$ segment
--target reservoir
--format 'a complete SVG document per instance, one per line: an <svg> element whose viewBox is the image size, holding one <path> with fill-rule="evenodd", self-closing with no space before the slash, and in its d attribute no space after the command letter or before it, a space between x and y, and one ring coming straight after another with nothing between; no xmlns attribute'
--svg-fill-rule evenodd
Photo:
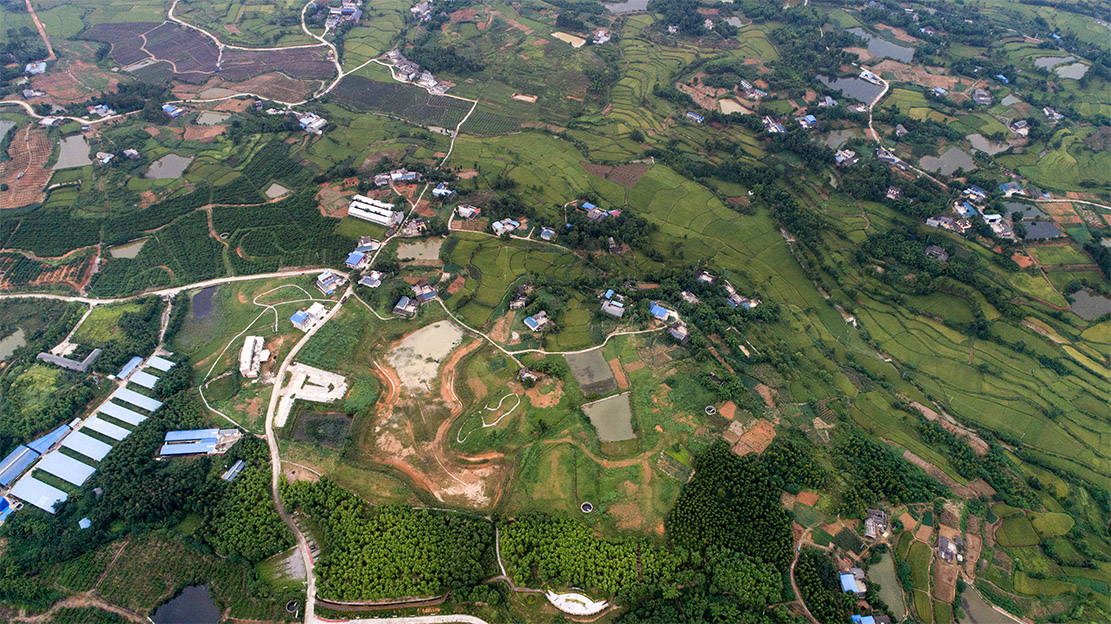
<svg viewBox="0 0 1111 624"><path fill-rule="evenodd" d="M213 298L216 288L215 286L210 286L203 289L193 296L191 301L192 305L192 311L194 318L200 319L208 317L213 312Z"/></svg>
<svg viewBox="0 0 1111 624"><path fill-rule="evenodd" d="M93 164L89 156L89 145L84 136L79 134L68 136L60 140L60 152L59 157L52 170L59 170Z"/></svg>
<svg viewBox="0 0 1111 624"><path fill-rule="evenodd" d="M9 357L19 348L26 344L24 332L22 328L17 328L16 331L0 340L0 361Z"/></svg>
<svg viewBox="0 0 1111 624"><path fill-rule="evenodd" d="M603 3L603 6L610 11L614 13L627 13L647 10L648 0L627 0L626 2L616 3Z"/></svg>
<svg viewBox="0 0 1111 624"><path fill-rule="evenodd" d="M221 613L214 603L209 593L206 585L186 587L178 596L160 606L150 618L156 624L217 624L221 618Z"/></svg>
<svg viewBox="0 0 1111 624"><path fill-rule="evenodd" d="M950 175L958 169L962 169L967 172L975 170L976 166L971 156L966 152L958 147L951 147L939 157L931 156L922 157L920 161L921 167L927 170L939 173L943 175Z"/></svg>
<svg viewBox="0 0 1111 624"><path fill-rule="evenodd" d="M832 79L826 76L818 75L818 80L827 86L838 90L843 94L847 96L852 97L866 104L871 104L883 91L883 87L866 81L859 78L840 78Z"/></svg>

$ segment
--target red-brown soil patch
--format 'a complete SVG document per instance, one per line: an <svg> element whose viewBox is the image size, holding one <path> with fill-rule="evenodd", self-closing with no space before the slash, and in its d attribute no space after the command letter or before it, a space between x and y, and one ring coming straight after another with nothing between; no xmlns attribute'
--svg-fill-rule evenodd
<svg viewBox="0 0 1111 624"><path fill-rule="evenodd" d="M323 85L321 80L295 79L278 72L267 72L240 82L227 81L216 75L201 85L186 84L179 82L174 82L174 93L182 97L195 97L207 90L215 88L228 89L237 92L248 92L257 94L268 99L293 102L303 100Z"/></svg>
<svg viewBox="0 0 1111 624"><path fill-rule="evenodd" d="M732 446L732 451L741 457L749 453L762 453L774 439L776 435L774 428L770 423L762 419L758 419L752 426L747 428L739 438Z"/></svg>
<svg viewBox="0 0 1111 624"><path fill-rule="evenodd" d="M645 362L637 360L638 361L624 365L624 367L627 373L632 373L639 370L643 369L647 366Z"/></svg>
<svg viewBox="0 0 1111 624"><path fill-rule="evenodd" d="M933 531L933 527L923 525L918 528L915 534L915 538L928 544L930 543Z"/></svg>
<svg viewBox="0 0 1111 624"><path fill-rule="evenodd" d="M193 140L205 143L212 142L218 136L224 132L227 126L225 125L216 125L212 126L189 126L185 128L184 135L185 140Z"/></svg>
<svg viewBox="0 0 1111 624"><path fill-rule="evenodd" d="M628 389L629 385L628 380L622 367L619 358L615 358L609 361L609 365L612 371L619 389Z"/></svg>
<svg viewBox="0 0 1111 624"><path fill-rule="evenodd" d="M798 503L799 502L812 507L817 504L820 499L820 494L813 492L800 492L797 496Z"/></svg>
<svg viewBox="0 0 1111 624"><path fill-rule="evenodd" d="M489 334L489 337L496 342L504 342L510 337L510 328L516 315L516 311L509 311L506 315L498 319L493 325ZM457 280L464 278L461 275Z"/></svg>
<svg viewBox="0 0 1111 624"><path fill-rule="evenodd" d="M887 71L895 75L898 80L913 83L930 89L938 87L948 90L953 90L957 85L958 81L956 77L944 74L945 70L939 67L926 67L919 65L912 65L889 59L885 59L875 65L872 69L877 75Z"/></svg>
<svg viewBox="0 0 1111 624"><path fill-rule="evenodd" d="M533 407L540 408L556 407L563 396L562 388L563 386L563 381L557 381L552 385L547 385L543 387L548 391L541 394L541 386L536 386L527 390L525 393Z"/></svg>
<svg viewBox="0 0 1111 624"><path fill-rule="evenodd" d="M53 149L53 143L48 136L46 130L32 125L27 127L14 129L8 152L10 159L0 163L0 183L8 184L8 190L0 194L0 205L4 208L16 208L43 201L45 194L44 190L52 174L45 166Z"/></svg>
<svg viewBox="0 0 1111 624"><path fill-rule="evenodd" d="M89 255L79 261L67 263L54 267L46 267L40 275L30 283L35 286L44 286L58 284L65 284L77 291L83 290L91 278L93 267L93 255Z"/></svg>
<svg viewBox="0 0 1111 624"><path fill-rule="evenodd" d="M917 43L918 41L915 37L911 36L903 29L884 24L877 24L874 26L878 29L887 30L891 32L898 41L909 43Z"/></svg>
<svg viewBox="0 0 1111 624"><path fill-rule="evenodd" d="M458 172L457 175L460 179L471 179L477 177L479 174L477 170L473 169L466 169Z"/></svg>
<svg viewBox="0 0 1111 624"><path fill-rule="evenodd" d="M465 283L465 276L459 275L447 286L447 294L454 294L460 291L463 287Z"/></svg>
<svg viewBox="0 0 1111 624"><path fill-rule="evenodd" d="M448 15L450 22L455 23L466 21L474 21L479 12L478 9L470 8L454 11Z"/></svg>
<svg viewBox="0 0 1111 624"><path fill-rule="evenodd" d="M775 400L778 394L775 390L763 383L759 383L755 388L758 394L761 396L765 403L766 407L770 408L774 408L776 404Z"/></svg>
<svg viewBox="0 0 1111 624"><path fill-rule="evenodd" d="M1012 256L1011 259L1022 268L1028 268L1034 264L1034 260L1030 256L1023 254L1019 252L1015 252Z"/></svg>
<svg viewBox="0 0 1111 624"><path fill-rule="evenodd" d="M323 185L317 196L318 203L318 207L322 215L328 217L340 218L346 216L349 203L347 198L343 191L338 187L330 184Z"/></svg>
<svg viewBox="0 0 1111 624"><path fill-rule="evenodd" d="M959 569L956 565L935 561L933 567L933 573L934 587L933 592L936 599L946 603L950 603L954 600L956 592L956 581L959 573Z"/></svg>
<svg viewBox="0 0 1111 624"><path fill-rule="evenodd" d="M78 58L71 57L59 63L60 67L34 77L31 84L32 88L46 93L45 101L64 105L82 102L106 92L114 92L120 80L116 75L104 71ZM107 83L107 89L99 90L84 87L85 81L95 78L98 82L102 80ZM90 50L89 58L94 54Z"/></svg>
<svg viewBox="0 0 1111 624"><path fill-rule="evenodd" d="M728 401L718 408L718 413L723 417L729 420L734 420L737 408L736 404L732 401Z"/></svg>
<svg viewBox="0 0 1111 624"><path fill-rule="evenodd" d="M1053 220L1059 224L1068 226L1082 223L1082 218L1074 211L1071 203L1067 202L1046 202L1038 205L1041 209L1051 216Z"/></svg>

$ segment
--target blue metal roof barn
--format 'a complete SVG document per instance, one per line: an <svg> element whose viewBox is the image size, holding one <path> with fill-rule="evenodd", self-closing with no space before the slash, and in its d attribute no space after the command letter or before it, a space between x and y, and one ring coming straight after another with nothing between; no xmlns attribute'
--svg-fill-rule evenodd
<svg viewBox="0 0 1111 624"><path fill-rule="evenodd" d="M160 455L180 455L214 453L218 441L219 429L206 429L200 430L171 431L166 433L163 445L160 450Z"/></svg>
<svg viewBox="0 0 1111 624"><path fill-rule="evenodd" d="M123 440L132 432L125 428L106 421L95 415L85 421L84 427L102 434L116 440Z"/></svg>
<svg viewBox="0 0 1111 624"><path fill-rule="evenodd" d="M15 484L9 495L14 496L49 513L54 514L54 505L58 502L64 502L68 497L64 491L42 482L28 475Z"/></svg>
<svg viewBox="0 0 1111 624"><path fill-rule="evenodd" d="M38 458L38 454L24 445L20 445L0 462L0 486L7 486Z"/></svg>
<svg viewBox="0 0 1111 624"><path fill-rule="evenodd" d="M157 410L163 404L155 399L140 394L125 387L116 391L112 396L112 398L121 400L141 408L152 412Z"/></svg>
<svg viewBox="0 0 1111 624"><path fill-rule="evenodd" d="M95 471L95 468L61 453L56 450L43 456L40 462L36 465L36 469L44 471L77 486L81 486Z"/></svg>
<svg viewBox="0 0 1111 624"><path fill-rule="evenodd" d="M49 450L52 446L68 434L71 429L69 425L61 425L47 434L38 438L27 444L27 447L39 454L42 454Z"/></svg>
<svg viewBox="0 0 1111 624"><path fill-rule="evenodd" d="M131 377L129 381L151 390L159 380L159 378L151 374L144 371L136 371Z"/></svg>
<svg viewBox="0 0 1111 624"><path fill-rule="evenodd" d="M158 356L153 356L147 360L147 365L163 372L167 371L175 365L175 363Z"/></svg>
<svg viewBox="0 0 1111 624"><path fill-rule="evenodd" d="M99 407L98 412L132 425L138 425L148 417L127 408L111 403L104 403Z"/></svg>
<svg viewBox="0 0 1111 624"><path fill-rule="evenodd" d="M130 359L121 369L116 376L117 378L124 379L128 377L142 362L142 358L135 356Z"/></svg>
<svg viewBox="0 0 1111 624"><path fill-rule="evenodd" d="M111 450L111 446L80 431L75 431L63 441L62 446L90 458L95 461L99 461Z"/></svg>

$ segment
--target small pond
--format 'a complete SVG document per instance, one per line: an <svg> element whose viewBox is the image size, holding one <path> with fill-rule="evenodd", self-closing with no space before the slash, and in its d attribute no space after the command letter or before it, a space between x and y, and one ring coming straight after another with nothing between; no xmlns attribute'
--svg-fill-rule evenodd
<svg viewBox="0 0 1111 624"><path fill-rule="evenodd" d="M826 76L818 75L818 80L827 86L838 90L844 95L854 98L866 104L871 104L884 91L882 86L873 84L862 79L854 77L850 78L845 77L833 79Z"/></svg>
<svg viewBox="0 0 1111 624"><path fill-rule="evenodd" d="M851 33L867 40L867 50L870 55L878 57L883 57L892 59L907 63L911 62L915 51L915 47L906 47L895 44L873 35L859 27L846 29Z"/></svg>
<svg viewBox="0 0 1111 624"><path fill-rule="evenodd" d="M879 594L881 599L888 605L897 621L902 621L906 615L906 611L900 586L897 576L894 562L890 552L885 552L879 562L869 567L867 575L869 580L879 584L880 588Z"/></svg>
<svg viewBox="0 0 1111 624"><path fill-rule="evenodd" d="M1004 207L1007 209L1007 213L1011 215L1013 219L1019 216L1024 219L1049 219L1048 215L1042 211L1034 204L1012 201L1003 202Z"/></svg>
<svg viewBox="0 0 1111 624"><path fill-rule="evenodd" d="M108 250L111 256L115 258L135 258L139 253L143 246L147 242L148 237L112 247Z"/></svg>
<svg viewBox="0 0 1111 624"><path fill-rule="evenodd" d="M1067 78L1079 80L1086 74L1090 66L1086 64L1077 62L1072 64L1058 67L1054 70L1057 75L1063 78Z"/></svg>
<svg viewBox="0 0 1111 624"><path fill-rule="evenodd" d="M171 153L164 156L153 162L143 176L148 179L173 179L180 178L183 173L193 160L193 157L186 157Z"/></svg>
<svg viewBox="0 0 1111 624"><path fill-rule="evenodd" d="M206 585L189 586L174 598L160 606L150 618L155 624L217 624L221 618L221 613L213 601Z"/></svg>
<svg viewBox="0 0 1111 624"><path fill-rule="evenodd" d="M195 122L199 125L212 126L223 122L230 118L230 114L210 111L205 111L199 114Z"/></svg>
<svg viewBox="0 0 1111 624"><path fill-rule="evenodd" d="M603 3L604 7L613 13L627 13L647 10L648 0L629 0L619 3Z"/></svg>
<svg viewBox="0 0 1111 624"><path fill-rule="evenodd" d="M79 167L92 164L89 154L90 148L88 143L83 135L71 135L60 140L60 152L59 157L52 170L60 170L70 168Z"/></svg>
<svg viewBox="0 0 1111 624"><path fill-rule="evenodd" d="M616 442L635 438L631 423L632 413L628 393L611 397L583 406L583 410L594 427L601 442Z"/></svg>
<svg viewBox="0 0 1111 624"><path fill-rule="evenodd" d="M386 358L395 369L402 384L407 390L418 392L429 392L439 369L439 365L462 340L464 335L453 323L441 321L419 329L402 339L398 345L387 354Z"/></svg>
<svg viewBox="0 0 1111 624"><path fill-rule="evenodd" d="M439 253L444 241L440 238L431 238L416 242L400 244L397 252L399 260L428 261L436 261L439 257Z"/></svg>
<svg viewBox="0 0 1111 624"><path fill-rule="evenodd" d="M22 328L17 328L16 331L0 340L0 361L9 357L19 348L26 344L24 332Z"/></svg>
<svg viewBox="0 0 1111 624"><path fill-rule="evenodd" d="M849 139L862 136L858 129L841 129L830 132L823 142L829 147L833 149L837 149Z"/></svg>
<svg viewBox="0 0 1111 624"><path fill-rule="evenodd" d="M958 147L951 147L939 157L931 156L926 156L920 159L920 163L921 167L927 170L939 173L947 176L952 174L958 169L962 169L967 172L972 171L976 169L973 159L968 153Z"/></svg>
<svg viewBox="0 0 1111 624"><path fill-rule="evenodd" d="M1003 106L1012 106L1016 104L1022 103L1022 100L1013 94L1009 94L1000 101Z"/></svg>
<svg viewBox="0 0 1111 624"><path fill-rule="evenodd" d="M1055 57L1051 56L1039 57L1034 60L1034 65L1039 68L1048 70L1059 64L1071 62L1076 60L1076 57L1070 55L1065 57Z"/></svg>
<svg viewBox="0 0 1111 624"><path fill-rule="evenodd" d="M1071 310L1085 320L1091 320L1104 315L1111 313L1111 300L1104 296L1089 289L1085 288L1071 294L1067 296L1071 301Z"/></svg>
<svg viewBox="0 0 1111 624"><path fill-rule="evenodd" d="M194 318L200 319L208 317L213 312L213 298L216 288L215 286L210 286L203 289L193 296L191 303Z"/></svg>
<svg viewBox="0 0 1111 624"><path fill-rule="evenodd" d="M966 136L973 148L990 155L994 155L1006 151L1011 146L1005 142L995 143L982 135L977 133Z"/></svg>

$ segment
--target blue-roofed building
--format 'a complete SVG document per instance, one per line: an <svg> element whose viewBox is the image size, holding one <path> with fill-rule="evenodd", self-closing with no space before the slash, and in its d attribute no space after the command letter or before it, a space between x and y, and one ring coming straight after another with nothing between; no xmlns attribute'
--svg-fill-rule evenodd
<svg viewBox="0 0 1111 624"><path fill-rule="evenodd" d="M687 118L695 122L700 124L704 122L705 118L701 115L697 114L692 111L688 111L686 114Z"/></svg>
<svg viewBox="0 0 1111 624"><path fill-rule="evenodd" d="M117 399L151 412L155 411L162 406L161 402L124 387L117 390L112 396L113 399Z"/></svg>
<svg viewBox="0 0 1111 624"><path fill-rule="evenodd" d="M946 89L938 87L936 87L932 90L935 95L942 96L947 96L949 92Z"/></svg>
<svg viewBox="0 0 1111 624"><path fill-rule="evenodd" d="M1015 194L1021 194L1025 195L1026 191L1015 181L1011 181L999 185L998 189L1002 192L1009 196Z"/></svg>
<svg viewBox="0 0 1111 624"><path fill-rule="evenodd" d="M337 275L329 271L325 271L316 279L316 287L323 293L328 296L333 295L336 291L337 287L343 285L343 280Z"/></svg>
<svg viewBox="0 0 1111 624"><path fill-rule="evenodd" d="M841 572L839 575L839 579L842 590L842 592L851 592L855 594L863 594L865 590L855 577L851 572Z"/></svg>
<svg viewBox="0 0 1111 624"><path fill-rule="evenodd" d="M1009 80L1003 75L1002 74L998 74L994 77L1004 84L1009 84Z"/></svg>
<svg viewBox="0 0 1111 624"><path fill-rule="evenodd" d="M163 372L167 371L176 364L173 362L158 356L153 356L148 359L147 364L151 367Z"/></svg>
<svg viewBox="0 0 1111 624"><path fill-rule="evenodd" d="M977 214L977 212L970 202L965 201L955 203L954 208L958 214L965 218L969 218Z"/></svg>
<svg viewBox="0 0 1111 624"><path fill-rule="evenodd" d="M854 624L876 624L876 619L871 615L857 615L855 614L850 616L851 622Z"/></svg>
<svg viewBox="0 0 1111 624"><path fill-rule="evenodd" d="M59 427L27 444L28 448L40 455L46 453L52 446L63 438L69 433L71 429L69 425L60 425Z"/></svg>
<svg viewBox="0 0 1111 624"><path fill-rule="evenodd" d="M663 307L656 301L650 302L650 307L649 311L652 316L658 320L667 321L672 313L671 311Z"/></svg>
<svg viewBox="0 0 1111 624"><path fill-rule="evenodd" d="M103 459L112 448L111 446L80 431L75 431L64 439L62 443L62 447L67 448L93 460L98 462Z"/></svg>
<svg viewBox="0 0 1111 624"><path fill-rule="evenodd" d="M151 374L141 370L140 370L133 373L130 378L129 381L145 388L149 389L153 389L158 382L159 378Z"/></svg>
<svg viewBox="0 0 1111 624"><path fill-rule="evenodd" d="M551 241L555 237L556 233L554 229L547 227L541 226L540 239L547 241Z"/></svg>
<svg viewBox="0 0 1111 624"><path fill-rule="evenodd" d="M220 434L220 429L170 431L165 434L164 443L159 452L162 456L173 455L207 454L215 452Z"/></svg>
<svg viewBox="0 0 1111 624"><path fill-rule="evenodd" d="M609 289L604 293L604 298L608 300L613 298L614 293L615 292L613 289Z"/></svg>
<svg viewBox="0 0 1111 624"><path fill-rule="evenodd" d="M362 266L366 258L366 254L356 250L350 254L345 261L346 266L352 269L357 269Z"/></svg>
<svg viewBox="0 0 1111 624"><path fill-rule="evenodd" d="M805 129L812 129L818 125L818 120L813 115L809 114L802 117L796 118L801 127Z"/></svg>
<svg viewBox="0 0 1111 624"><path fill-rule="evenodd" d="M83 530L91 527L91 520L86 517L79 520L78 524L79 528Z"/></svg>
<svg viewBox="0 0 1111 624"><path fill-rule="evenodd" d="M95 472L95 468L60 452L54 451L43 456L35 468L46 472L76 486L80 486Z"/></svg>
<svg viewBox="0 0 1111 624"><path fill-rule="evenodd" d="M41 74L45 72L48 64L44 61L39 61L37 62L29 63L25 65L25 73L32 75Z"/></svg>
<svg viewBox="0 0 1111 624"><path fill-rule="evenodd" d="M148 417L133 410L108 402L106 402L99 407L97 412L116 419L128 424L136 426L143 422Z"/></svg>
<svg viewBox="0 0 1111 624"><path fill-rule="evenodd" d="M589 202L584 202L582 205L582 209L587 211L592 210L597 208L598 207Z"/></svg>
<svg viewBox="0 0 1111 624"><path fill-rule="evenodd" d="M33 505L51 514L55 513L54 508L55 504L66 501L68 496L64 491L42 482L29 475L18 481L9 494L29 504Z"/></svg>
<svg viewBox="0 0 1111 624"><path fill-rule="evenodd" d="M121 369L116 376L119 379L126 379L141 365L143 361L141 357L135 356L130 359Z"/></svg>
<svg viewBox="0 0 1111 624"><path fill-rule="evenodd" d="M550 322L546 311L540 311L533 315L525 318L523 322L531 331L535 332L539 331Z"/></svg>
<svg viewBox="0 0 1111 624"><path fill-rule="evenodd" d="M26 446L20 445L0 462L0 486L8 486L32 464L40 455Z"/></svg>
<svg viewBox="0 0 1111 624"><path fill-rule="evenodd" d="M445 182L440 182L433 190L433 196L443 198L448 198L452 197L457 193L449 188Z"/></svg>
<svg viewBox="0 0 1111 624"><path fill-rule="evenodd" d="M299 310L290 317L290 321L296 326L300 328L308 322L310 318L308 314L303 310Z"/></svg>
<svg viewBox="0 0 1111 624"><path fill-rule="evenodd" d="M411 317L416 315L419 304L407 296L402 296L395 305L393 309L393 314L407 317Z"/></svg>
<svg viewBox="0 0 1111 624"><path fill-rule="evenodd" d="M245 462L242 460L237 460L234 465L224 473L221 478L227 482L233 481L245 467Z"/></svg>

